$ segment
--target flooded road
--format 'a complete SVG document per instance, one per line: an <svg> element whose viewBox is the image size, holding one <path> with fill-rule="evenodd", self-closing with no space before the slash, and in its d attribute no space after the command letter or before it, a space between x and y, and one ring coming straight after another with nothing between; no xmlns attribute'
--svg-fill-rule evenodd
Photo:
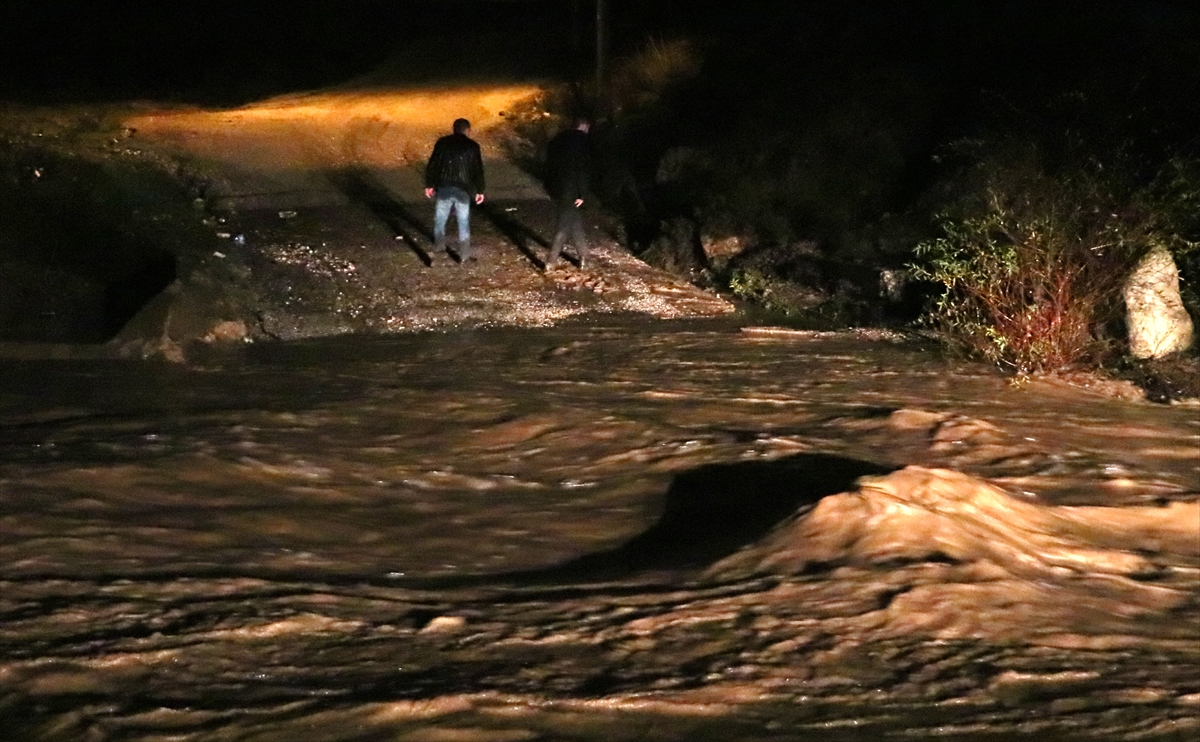
<svg viewBox="0 0 1200 742"><path fill-rule="evenodd" d="M1045 381L1016 388L991 368L942 360L934 351L890 337L744 330L732 320L642 323L614 319L546 328L305 341L216 351L186 367L105 361L2 361L0 370L0 727L16 740L604 740L972 738L1191 739L1200 732L1200 419L1196 408L1124 401Z"/></svg>

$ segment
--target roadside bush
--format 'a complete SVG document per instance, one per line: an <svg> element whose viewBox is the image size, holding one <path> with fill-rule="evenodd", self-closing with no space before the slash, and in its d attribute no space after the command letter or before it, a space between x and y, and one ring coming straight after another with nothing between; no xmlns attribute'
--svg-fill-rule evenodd
<svg viewBox="0 0 1200 742"><path fill-rule="evenodd" d="M812 73L778 81L778 87L737 109L734 126L710 143L713 164L701 208L706 219L728 222L739 231L756 235L760 241L785 243L800 240L815 240L826 254L847 253L859 234L876 227L880 216L898 206L897 193L910 158L923 144L920 135L929 115L920 81L905 73L874 67L835 71L819 65Z"/></svg>
<svg viewBox="0 0 1200 742"><path fill-rule="evenodd" d="M546 147L550 139L569 124L573 111L578 110L578 91L569 85L545 87L539 94L517 102L503 114L508 125L502 130L500 144L507 158L532 175L541 179Z"/></svg>
<svg viewBox="0 0 1200 742"><path fill-rule="evenodd" d="M794 316L807 311L813 310L827 301L828 296L822 291L753 267L739 267L730 271L728 279L729 290L737 298L757 305L768 311Z"/></svg>
<svg viewBox="0 0 1200 742"><path fill-rule="evenodd" d="M924 317L955 346L1024 375L1099 364L1120 350L1121 288L1132 267L1153 245L1163 245L1178 256L1196 248L1177 218L1180 198L1196 198L1197 182L1184 177L1188 169L1175 164L1141 186L1129 169L1107 168L1094 159L1072 158L1054 168L1045 164L1032 146L959 142L955 149L983 155L967 173L965 197L938 218L943 235L917 245L913 276L935 283L942 290Z"/></svg>
<svg viewBox="0 0 1200 742"><path fill-rule="evenodd" d="M695 46L688 39L659 40L649 39L645 44L629 55L616 61L609 79L609 96L615 115L636 111L657 103L674 88L699 74L702 63L701 56Z"/></svg>
<svg viewBox="0 0 1200 742"><path fill-rule="evenodd" d="M1194 319L1200 319L1200 158L1176 156L1170 160L1159 176L1156 192L1157 198L1166 210L1166 216L1181 239L1176 242L1174 254L1181 276L1181 292L1184 305Z"/></svg>
<svg viewBox="0 0 1200 742"><path fill-rule="evenodd" d="M785 315L789 324L817 329L826 329L871 323L881 319L877 297L878 271L869 266L842 261L823 254L816 242L799 241L785 245L759 245L748 249L732 258L719 276L734 296L774 314Z"/></svg>
<svg viewBox="0 0 1200 742"><path fill-rule="evenodd" d="M643 250L638 253L638 257L649 264L680 276L685 276L694 283L701 283L705 281L705 273L709 267L694 223L687 219L678 217L664 222L658 228L658 236Z"/></svg>
<svg viewBox="0 0 1200 742"><path fill-rule="evenodd" d="M505 113L508 123L503 144L509 157L534 174L538 175L548 140L568 125L573 117L583 115L600 120L598 129L593 132L593 145L597 150L599 170L613 165L607 161L618 155L629 158L629 151L614 152L613 131L620 128L622 137L642 145L658 144L647 163L625 163L634 170L640 165L653 169L662 146L662 130L671 127L669 108L662 101L700 72L701 56L695 46L686 39L664 40L648 39L631 53L616 60L608 77L608 89L601 95L589 81L547 85L538 96L525 100Z"/></svg>

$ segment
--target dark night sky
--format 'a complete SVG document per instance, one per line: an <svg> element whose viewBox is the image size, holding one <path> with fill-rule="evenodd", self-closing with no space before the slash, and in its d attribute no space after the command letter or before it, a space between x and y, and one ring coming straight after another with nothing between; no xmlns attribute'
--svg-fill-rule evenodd
<svg viewBox="0 0 1200 742"><path fill-rule="evenodd" d="M159 2L8 0L3 5L6 54L21 69L40 64L78 72L80 67L116 65L132 75L140 64L155 68L144 73L170 74L169 66L195 54L226 53L273 55L312 46L351 55L358 49L396 43L455 25L486 30L508 20L516 25L551 27L570 21L572 0L355 0L333 3L322 0L164 0ZM774 2L743 0L718 5L681 0L607 0L615 23L615 42L628 35L669 33L676 28L755 35L772 44L804 27L833 36L889 36L896 46L953 43L995 56L997 64L1018 63L1024 52L1099 55L1103 46L1118 54L1125 45L1197 28L1197 13L1188 1L1152 0L1054 2L1050 0L983 0L883 2ZM590 16L594 0L578 0L584 16Z"/></svg>
<svg viewBox="0 0 1200 742"><path fill-rule="evenodd" d="M375 65L406 43L444 32L456 23L469 30L492 30L505 24L520 26L539 25L547 18L561 21L570 16L570 4L545 0L452 3L441 0L352 0L337 3L324 0L163 0L159 2L96 2L92 0L5 0L0 6L0 60L3 64L0 95L23 98L77 98L206 94L261 78L283 89L325 84Z"/></svg>
<svg viewBox="0 0 1200 742"><path fill-rule="evenodd" d="M337 3L320 0L164 0L160 2L5 0L0 11L0 98L53 101L164 97L201 102L239 102L257 95L332 83L373 67L407 45L452 30L508 34L513 43L499 52L509 61L529 58L528 72L559 73L569 69L572 0L352 0ZM609 0L615 55L652 37L666 38L681 33L718 40L718 53L739 60L746 75L804 75L816 67L892 66L921 74L946 90L998 89L1065 89L1114 76L1129 79L1163 99L1199 94L1195 79L1200 72L1200 11L1184 0L1012 0L791 2L744 0L717 5L686 0ZM585 24L590 22L594 0L578 0ZM590 27L582 40L590 46Z"/></svg>

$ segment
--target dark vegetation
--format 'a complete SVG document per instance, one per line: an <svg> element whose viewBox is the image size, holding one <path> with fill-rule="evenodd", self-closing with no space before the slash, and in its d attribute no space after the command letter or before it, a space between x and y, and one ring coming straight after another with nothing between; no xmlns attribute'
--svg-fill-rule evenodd
<svg viewBox="0 0 1200 742"><path fill-rule="evenodd" d="M5 138L0 141L0 299L0 341L94 343L109 340L150 300L189 268L213 238L199 229L189 209L190 195L177 178L155 166L122 157L126 136L116 123L97 114L72 116L21 122L32 129L5 126ZM97 157L95 152L107 149L109 157Z"/></svg>
<svg viewBox="0 0 1200 742"><path fill-rule="evenodd" d="M1192 163L1176 158L1143 175L1118 152L1107 159L1067 151L1060 162L1047 164L1044 152L1028 141L958 141L955 146L966 162L954 184L959 194L939 216L940 235L916 246L913 275L933 282L941 290L929 307L925 321L967 352L990 360L1021 375L1085 366L1094 367L1120 355L1124 308L1121 290L1130 271L1153 247L1162 245L1182 259L1192 257L1197 247L1196 215L1189 208L1200 201L1200 180Z"/></svg>
<svg viewBox="0 0 1200 742"><path fill-rule="evenodd" d="M1151 245L1166 245L1181 266L1187 307L1199 317L1200 163L1200 13L1184 3L1013 3L803 5L756 19L754 5L683 18L654 8L641 11L639 33L625 27L607 90L600 97L585 83L551 94L541 105L564 116L580 108L600 117L595 137L602 165L596 186L604 202L623 216L625 242L646 260L785 315L793 323L818 326L911 322L920 316L954 346L1022 374L1115 364L1123 351L1120 289L1125 275ZM530 118L532 142L548 123ZM736 252L718 249L731 236L739 240Z"/></svg>

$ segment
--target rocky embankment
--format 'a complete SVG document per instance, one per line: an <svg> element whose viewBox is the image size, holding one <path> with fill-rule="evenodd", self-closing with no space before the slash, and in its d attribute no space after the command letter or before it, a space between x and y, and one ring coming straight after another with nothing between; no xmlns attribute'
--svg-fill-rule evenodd
<svg viewBox="0 0 1200 742"><path fill-rule="evenodd" d="M711 315L732 311L728 303L650 267L628 254L597 224L593 224L594 247L585 271L570 263L546 272L541 257L553 221L547 202L505 201L476 210L474 229L477 259L462 264L450 252L437 252L415 222L396 227L361 204L328 205L306 209L255 210L208 218L224 242L201 260L193 272L175 281L145 307L108 345L117 354L182 358L188 344L315 337L349 333L379 333L495 326L540 326L581 314L633 312L661 318Z"/></svg>

